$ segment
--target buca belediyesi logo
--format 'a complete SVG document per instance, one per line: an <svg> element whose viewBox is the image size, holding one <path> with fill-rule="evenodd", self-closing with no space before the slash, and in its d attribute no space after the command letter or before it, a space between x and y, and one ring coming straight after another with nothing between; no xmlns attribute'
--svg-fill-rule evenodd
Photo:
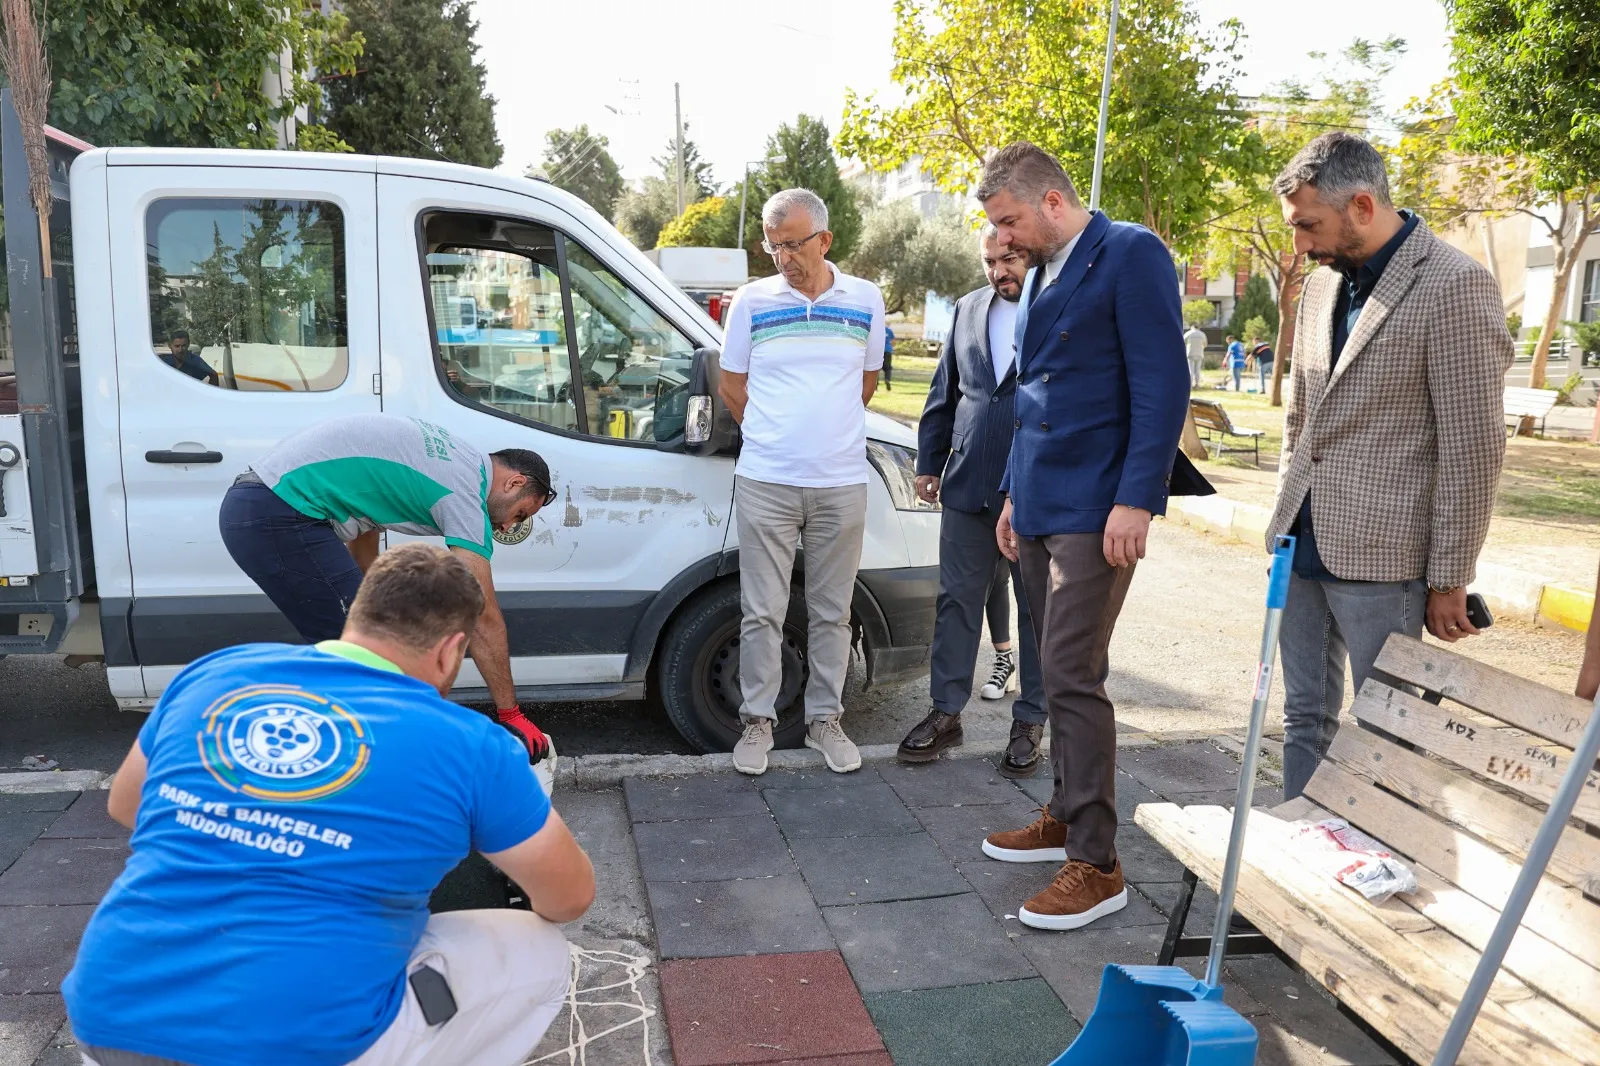
<svg viewBox="0 0 1600 1066"><path fill-rule="evenodd" d="M228 789L260 799L293 802L317 800L343 790L358 780L369 764L372 747L371 731L354 714L329 700L291 685L258 685L236 690L217 700L207 712L198 738L202 761L210 773Z"/></svg>
<svg viewBox="0 0 1600 1066"><path fill-rule="evenodd" d="M507 545L517 545L528 539L532 531L532 519L531 517L506 531L496 529L492 530L492 537L496 542Z"/></svg>

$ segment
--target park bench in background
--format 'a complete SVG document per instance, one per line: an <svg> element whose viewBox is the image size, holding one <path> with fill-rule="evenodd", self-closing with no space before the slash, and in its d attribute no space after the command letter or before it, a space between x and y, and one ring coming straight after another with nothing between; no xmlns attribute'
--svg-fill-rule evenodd
<svg viewBox="0 0 1600 1066"><path fill-rule="evenodd" d="M1202 441L1215 445L1214 457L1224 452L1252 452L1256 465L1259 466L1259 442L1265 431L1257 429L1235 427L1221 404L1210 400L1191 398L1190 403L1191 418L1197 429L1203 433ZM1227 440L1230 436L1247 439L1252 446L1248 449L1241 447L1227 447Z"/></svg>
<svg viewBox="0 0 1600 1066"><path fill-rule="evenodd" d="M1279 954L1325 987L1363 1026L1415 1061L1431 1061L1593 709L1585 701L1398 634L1389 638L1376 667L1396 684L1369 678L1354 701L1353 716L1403 744L1346 720L1302 797L1270 810L1252 811L1235 907ZM1461 1064L1600 1064L1600 851L1600 773L1592 773L1459 1059ZM1415 870L1419 890L1376 905L1300 860L1285 843L1294 821L1342 818L1380 841ZM1215 888L1223 865L1231 817L1224 807L1141 804L1135 820L1200 879ZM1242 937L1230 937L1230 949L1260 950ZM1423 689L1421 699L1396 685Z"/></svg>
<svg viewBox="0 0 1600 1066"><path fill-rule="evenodd" d="M1539 431L1543 432L1545 420L1561 394L1556 390L1509 386L1504 389L1504 413L1508 432L1520 434L1525 424L1531 432L1536 422Z"/></svg>

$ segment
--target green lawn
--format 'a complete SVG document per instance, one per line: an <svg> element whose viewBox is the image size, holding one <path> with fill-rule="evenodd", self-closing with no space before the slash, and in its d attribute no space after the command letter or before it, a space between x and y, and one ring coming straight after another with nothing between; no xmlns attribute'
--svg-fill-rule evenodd
<svg viewBox="0 0 1600 1066"><path fill-rule="evenodd" d="M893 382L886 387L881 378L878 389L870 405L870 409L913 425L919 420L926 403L928 390L937 364L937 359L918 355L902 354L901 344L897 342L892 367Z"/></svg>
<svg viewBox="0 0 1600 1066"><path fill-rule="evenodd" d="M1272 407L1265 396L1247 392L1237 393L1231 390L1231 376L1227 376L1230 388L1225 391L1215 389L1215 384L1225 376L1219 371L1206 371L1203 376L1203 385L1192 392L1193 398L1210 400L1221 404L1235 427L1263 430L1265 435L1260 439L1260 450L1264 466L1275 462L1282 446L1283 407ZM1255 468L1253 452L1225 452L1215 461L1221 465ZM1249 442L1239 438L1228 438L1226 446L1249 448Z"/></svg>

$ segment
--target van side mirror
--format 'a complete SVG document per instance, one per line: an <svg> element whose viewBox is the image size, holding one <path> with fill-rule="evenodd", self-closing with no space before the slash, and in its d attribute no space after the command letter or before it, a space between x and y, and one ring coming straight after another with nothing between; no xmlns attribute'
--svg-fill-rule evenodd
<svg viewBox="0 0 1600 1066"><path fill-rule="evenodd" d="M704 455L737 455L741 444L741 437L738 425L719 394L720 376L720 350L712 348L700 348L695 353L691 370L685 429L685 445L688 453Z"/></svg>

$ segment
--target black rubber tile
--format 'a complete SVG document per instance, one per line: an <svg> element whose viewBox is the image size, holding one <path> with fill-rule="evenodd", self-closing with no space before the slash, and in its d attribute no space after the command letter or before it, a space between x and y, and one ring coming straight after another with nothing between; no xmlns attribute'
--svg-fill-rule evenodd
<svg viewBox="0 0 1600 1066"><path fill-rule="evenodd" d="M949 1066L954 1063L1017 1066L1042 1066L1053 1061L1072 1042L1080 1028L1047 983L1037 977L990 984L876 993L863 998L897 1066Z"/></svg>
<svg viewBox="0 0 1600 1066"><path fill-rule="evenodd" d="M501 908L507 906L507 884L504 875L479 853L474 852L469 854L441 880L430 895L429 906L430 913L440 913L461 910Z"/></svg>
<svg viewBox="0 0 1600 1066"><path fill-rule="evenodd" d="M791 841L806 839L893 835L920 831L919 823L892 789L882 781L861 785L808 789L771 789L764 792L766 801L786 837Z"/></svg>
<svg viewBox="0 0 1600 1066"><path fill-rule="evenodd" d="M1188 793L1183 794L1175 801L1186 807L1196 805L1215 805L1232 809L1237 801L1237 785L1235 787L1217 791ZM1284 801L1281 787L1258 780L1253 790L1251 806L1257 809L1269 809L1279 805Z"/></svg>
<svg viewBox="0 0 1600 1066"><path fill-rule="evenodd" d="M996 804L1014 802L1019 798L1017 786L999 774L993 763L986 759L941 759L931 763L911 765L897 763L881 765L879 772L907 806L915 808Z"/></svg>
<svg viewBox="0 0 1600 1066"><path fill-rule="evenodd" d="M1234 758L1209 741L1121 751L1117 755L1118 767L1164 797L1176 801L1182 793L1214 791L1237 788L1240 765Z"/></svg>
<svg viewBox="0 0 1600 1066"><path fill-rule="evenodd" d="M1172 882L1182 880L1183 865L1137 824L1119 824L1116 840L1117 855L1122 865L1124 878L1131 883L1159 882Z"/></svg>
<svg viewBox="0 0 1600 1066"><path fill-rule="evenodd" d="M841 774L822 767L815 767L804 769L773 769L752 779L757 787L763 791L771 789L801 789L866 786L883 783L877 768L865 763L859 770Z"/></svg>
<svg viewBox="0 0 1600 1066"><path fill-rule="evenodd" d="M831 950L836 945L800 874L775 877L733 881L685 883L653 882L646 884L661 958L713 957Z"/></svg>
<svg viewBox="0 0 1600 1066"><path fill-rule="evenodd" d="M938 898L828 908L823 912L857 983L864 993L987 983L1036 976L1035 972L979 898L971 893Z"/></svg>
<svg viewBox="0 0 1600 1066"><path fill-rule="evenodd" d="M1096 922L1082 929L1034 937L1022 937L1017 941L1022 951L1075 1017L1086 1022L1097 999L1104 967L1109 963L1155 965L1164 938L1165 924L1136 927L1108 927Z"/></svg>
<svg viewBox="0 0 1600 1066"><path fill-rule="evenodd" d="M124 842L106 840L39 839L0 876L0 905L65 905L95 903L100 900L120 872L130 851Z"/></svg>
<svg viewBox="0 0 1600 1066"><path fill-rule="evenodd" d="M79 940L94 909L94 905L55 906L0 907L0 994L55 993L72 965Z"/></svg>
<svg viewBox="0 0 1600 1066"><path fill-rule="evenodd" d="M1026 827L1038 817L1037 809L1025 799L1017 803L953 808L924 808L914 812L918 821L952 861L973 861L985 858L981 848L983 840L992 833Z"/></svg>
<svg viewBox="0 0 1600 1066"><path fill-rule="evenodd" d="M0 815L18 813L52 811L58 812L66 810L81 793L72 791L31 793L0 793Z"/></svg>
<svg viewBox="0 0 1600 1066"><path fill-rule="evenodd" d="M0 995L0 1066L29 1066L51 1043L66 1017L64 1002L59 994Z"/></svg>
<svg viewBox="0 0 1600 1066"><path fill-rule="evenodd" d="M957 864L959 872L979 895L996 918L1004 920L1006 931L1026 936L1059 934L1028 928L1015 919L1018 911L1029 898L1048 887L1060 867L1053 863L1022 864L984 860L979 862ZM1095 927L1140 926L1163 922L1164 915L1130 887L1127 907L1096 921Z"/></svg>
<svg viewBox="0 0 1600 1066"><path fill-rule="evenodd" d="M796 867L772 817L763 806L760 813L738 817L635 823L633 832L643 878L647 881L717 881L795 873Z"/></svg>
<svg viewBox="0 0 1600 1066"><path fill-rule="evenodd" d="M1338 1062L1367 1066L1394 1061L1351 1021L1339 1012L1333 1001L1314 981L1292 969L1274 955L1233 958L1224 962L1224 982L1234 984L1263 1005L1271 1018L1253 1018L1261 1037L1262 1053L1258 1055L1258 1063ZM1320 1051L1326 1058L1310 1059L1312 1051Z"/></svg>
<svg viewBox="0 0 1600 1066"><path fill-rule="evenodd" d="M61 814L57 811L32 811L0 815L0 872L7 870L49 827Z"/></svg>
<svg viewBox="0 0 1600 1066"><path fill-rule="evenodd" d="M111 818L107 810L108 790L82 793L77 801L54 821L43 836L47 838L102 839L126 840L132 832Z"/></svg>
<svg viewBox="0 0 1600 1066"><path fill-rule="evenodd" d="M679 778L628 779L622 783L630 820L636 822L731 817L764 813L766 808L751 778L745 775L733 773Z"/></svg>
<svg viewBox="0 0 1600 1066"><path fill-rule="evenodd" d="M965 892L971 890L928 834L920 832L901 836L797 840L790 847L816 901L825 906L935 897Z"/></svg>

